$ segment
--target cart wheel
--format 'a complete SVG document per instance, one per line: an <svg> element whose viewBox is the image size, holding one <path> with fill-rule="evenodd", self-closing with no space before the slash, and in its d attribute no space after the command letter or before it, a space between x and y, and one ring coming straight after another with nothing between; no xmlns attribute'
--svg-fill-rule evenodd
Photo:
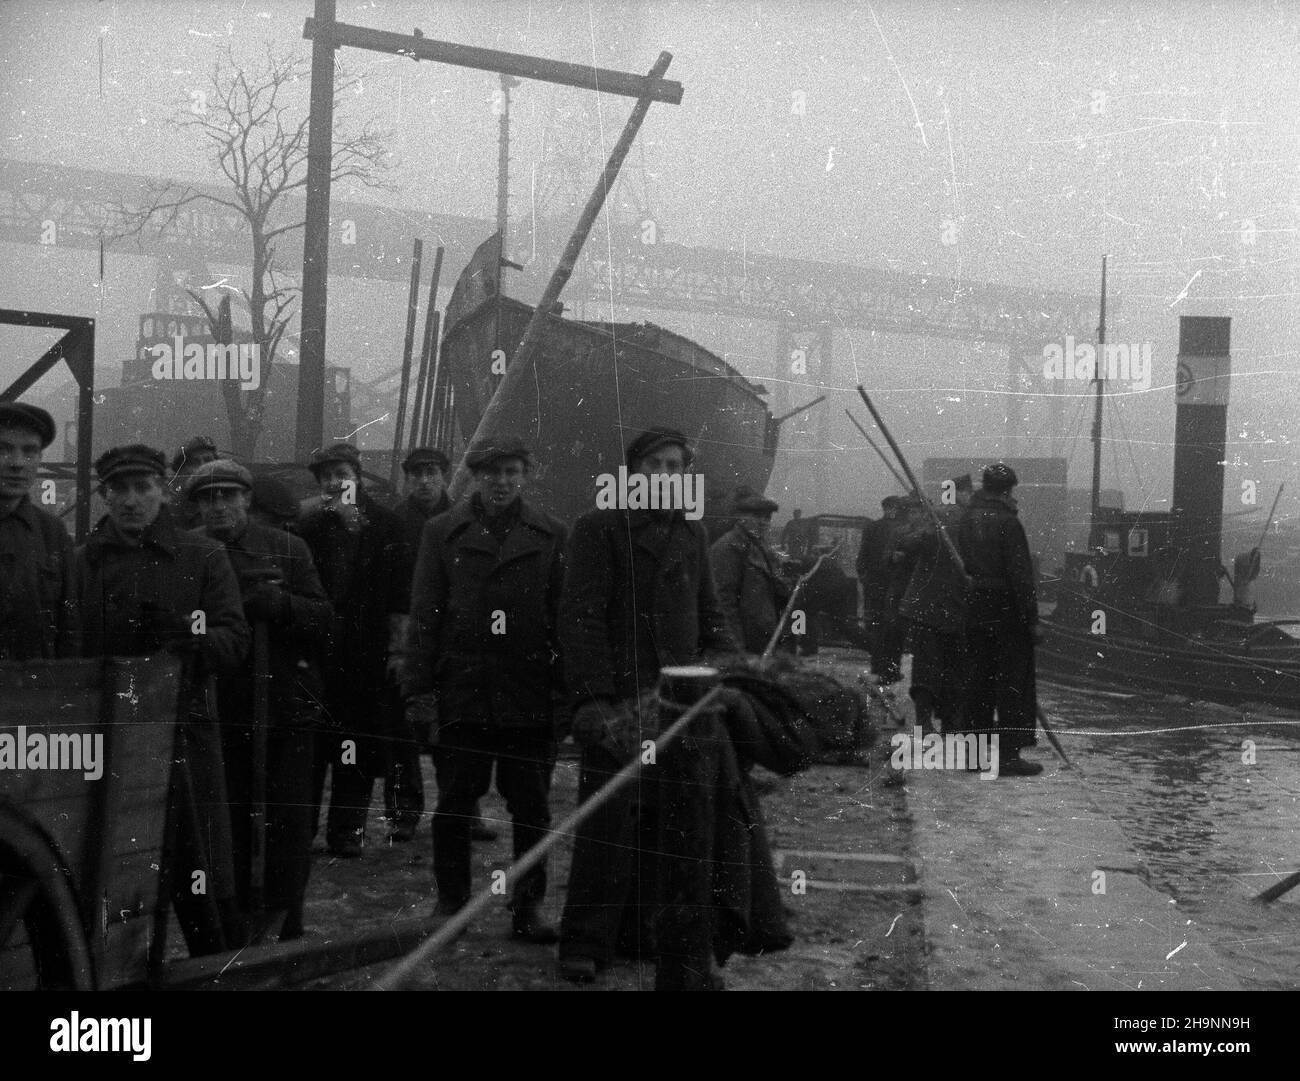
<svg viewBox="0 0 1300 1081"><path fill-rule="evenodd" d="M0 989L10 990L8 974L23 975L29 987L50 990L94 990L91 960L70 877L56 851L36 828L7 808L0 806L0 958L6 977Z"/></svg>

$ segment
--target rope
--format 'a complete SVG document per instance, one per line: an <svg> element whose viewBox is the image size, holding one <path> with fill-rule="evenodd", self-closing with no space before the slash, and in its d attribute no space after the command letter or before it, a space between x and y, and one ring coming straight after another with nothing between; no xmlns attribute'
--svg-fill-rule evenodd
<svg viewBox="0 0 1300 1081"><path fill-rule="evenodd" d="M536 866L550 850L639 775L643 767L642 756L637 756L552 831L506 870L504 879L511 881ZM379 979L370 990L379 991L397 990L412 977L420 965L440 949L450 943L481 912L491 904L496 895L490 885ZM656 739L654 745L656 755L679 737L691 721L716 700L722 689L716 686Z"/></svg>

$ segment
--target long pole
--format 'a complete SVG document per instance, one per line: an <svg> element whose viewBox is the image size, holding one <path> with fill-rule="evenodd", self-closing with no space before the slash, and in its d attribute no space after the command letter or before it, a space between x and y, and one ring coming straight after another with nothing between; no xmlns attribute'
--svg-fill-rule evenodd
<svg viewBox="0 0 1300 1081"><path fill-rule="evenodd" d="M396 487L399 461L404 431L409 389L415 326L418 312L419 278L422 255L422 239L417 237L414 244L408 299L408 309L403 348L400 388L392 456L390 464L390 484Z"/></svg>
<svg viewBox="0 0 1300 1081"><path fill-rule="evenodd" d="M571 276L586 239L600 212L654 98L653 92L672 60L671 52L663 51L643 83L643 89L608 160L604 170L588 200L562 255L530 320L494 396L485 409L477 431L489 434L506 401L522 386L527 386L533 377L534 355L544 333L546 321ZM464 491L469 479L469 472L462 459L451 484L450 496L454 500Z"/></svg>
<svg viewBox="0 0 1300 1081"><path fill-rule="evenodd" d="M1100 505L1100 482L1102 443L1103 404L1104 382L1103 371L1104 349L1106 338L1106 303L1107 257L1103 255L1098 345L1095 361L1096 396L1093 429L1093 469L1091 495L1091 530L1095 533L1098 523ZM1090 547L1093 539L1090 535Z"/></svg>
<svg viewBox="0 0 1300 1081"><path fill-rule="evenodd" d="M949 552L964 585L969 585L970 580L965 570L964 562L933 506L922 490L900 448L863 387L859 385L857 389L859 393L906 475L914 493L928 513L940 539Z"/></svg>
<svg viewBox="0 0 1300 1081"><path fill-rule="evenodd" d="M435 254L435 261L430 283L428 300L426 306L426 318L420 358L418 382L412 418L409 449L426 445L427 439L425 417L427 412L426 401L431 395L431 372L433 348L438 326L437 293L444 251L440 244Z"/></svg>
<svg viewBox="0 0 1300 1081"><path fill-rule="evenodd" d="M772 654L775 648L800 591L806 583L818 570L824 561L838 550L838 543L830 552L822 554L808 571L798 578L777 624L760 658L760 662L768 660Z"/></svg>
<svg viewBox="0 0 1300 1081"><path fill-rule="evenodd" d="M643 755L638 754L603 786L510 867L505 872L505 882L517 882L521 876L539 863L546 854L562 840L572 837L577 826L610 800L637 777L643 768ZM381 991L396 990L436 951L450 942L484 909L496 899L493 887L485 889L391 970L373 984L370 990ZM696 703L654 741L655 759L682 734L695 717L714 702L721 691L720 687L713 689Z"/></svg>
<svg viewBox="0 0 1300 1081"><path fill-rule="evenodd" d="M900 486L906 490L910 488L910 486L875 442L847 408L845 408L846 414L860 433L890 471Z"/></svg>
<svg viewBox="0 0 1300 1081"><path fill-rule="evenodd" d="M1272 523L1276 509L1285 485L1281 484L1270 509L1270 512L1259 541L1255 547L1257 550L1261 549L1267 534L1268 530Z"/></svg>
<svg viewBox="0 0 1300 1081"><path fill-rule="evenodd" d="M295 450L297 461L306 461L322 443L323 429L330 201L334 92L335 0L315 0L315 32L312 49L303 259L299 379Z"/></svg>
<svg viewBox="0 0 1300 1081"><path fill-rule="evenodd" d="M435 404L435 389L440 363L440 330L441 312L435 310L433 314L432 329L428 346L428 362L430 373L423 417L421 423L421 445L432 445L430 441L432 432Z"/></svg>

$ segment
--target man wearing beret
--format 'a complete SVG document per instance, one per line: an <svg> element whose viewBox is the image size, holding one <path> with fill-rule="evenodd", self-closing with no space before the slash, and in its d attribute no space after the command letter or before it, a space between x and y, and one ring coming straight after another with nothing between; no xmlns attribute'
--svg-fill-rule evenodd
<svg viewBox="0 0 1300 1081"><path fill-rule="evenodd" d="M214 677L238 672L248 653L250 638L233 569L220 545L201 534L179 531L165 510L164 455L142 444L111 448L95 463L100 495L107 501L108 513L76 553L76 576L85 654L140 656L164 649L183 658L183 696L172 782L172 806L193 809L194 814L179 814L176 850L170 870L173 901L191 954L216 952L242 939L243 931L236 903L230 819L223 767L220 726L209 705ZM206 893L193 893L194 872L206 874Z"/></svg>
<svg viewBox="0 0 1300 1081"><path fill-rule="evenodd" d="M451 506L445 487L450 462L442 452L428 447L419 447L409 452L402 464L406 496L396 509L403 522L408 568L413 572L424 527L431 518L446 511ZM390 840L405 843L413 838L425 809L419 743L410 723L403 717L402 728L390 749L384 787L386 815L392 827ZM440 760L440 754L434 750L435 764Z"/></svg>
<svg viewBox="0 0 1300 1081"><path fill-rule="evenodd" d="M55 438L55 424L47 411L22 402L0 402L0 661L78 656L80 645L73 571L74 565L72 544L62 520L31 502L30 493L44 451Z"/></svg>
<svg viewBox="0 0 1300 1081"><path fill-rule="evenodd" d="M335 615L322 663L328 710L336 730L321 736L315 755L313 805L318 816L327 770L332 772L331 798L326 827L327 849L340 859L360 857L374 780L386 774L387 745L400 725L401 705L397 690L409 603L407 559L401 519L371 499L363 486L359 451L351 444L339 443L315 452L309 466L321 490L320 505L304 515L297 529L309 547Z"/></svg>
<svg viewBox="0 0 1300 1081"><path fill-rule="evenodd" d="M218 689L239 901L250 926L251 941L279 925L281 941L303 935L303 906L310 869L313 743L321 730L323 687L316 659L330 627L331 609L305 541L289 532L250 520L253 479L246 468L230 460L213 460L191 473L185 497L199 508L205 534L223 546L238 579L246 618L253 628L253 655L240 673L218 678ZM261 785L265 835L262 881L254 884L252 860L255 805L254 724L265 724ZM258 710L257 671L266 673L264 712Z"/></svg>
<svg viewBox="0 0 1300 1081"><path fill-rule="evenodd" d="M958 547L972 581L967 622L967 644L970 681L966 706L966 730L978 733L998 733L1000 776L1030 776L1042 772L1042 765L1021 758L1021 749L1036 744L1037 711L1034 646L1039 637L1036 585L1028 542L1011 493L1018 481L1013 469L1000 461L984 469L981 490L973 494L958 526Z"/></svg>
<svg viewBox="0 0 1300 1081"><path fill-rule="evenodd" d="M733 653L738 650L714 591L707 532L702 522L687 520L681 510L596 509L577 519L569 547L559 626L568 686L574 696L573 736L582 749L579 800L587 800L635 754L640 696L656 686L661 666L698 663L705 651ZM575 982L588 982L611 963L616 947L631 956L652 955L657 839L657 820L633 786L613 798L578 827L561 930L560 976ZM627 448L627 469L647 476L682 474L694 458L685 435L670 428L654 428L639 435Z"/></svg>
<svg viewBox="0 0 1300 1081"><path fill-rule="evenodd" d="M762 654L776 628L790 594L790 588L780 574L780 561L767 544L770 521L779 504L756 493L745 491L739 493L733 509L737 517L736 525L711 545L710 558L718 599L733 637L750 653Z"/></svg>
<svg viewBox="0 0 1300 1081"><path fill-rule="evenodd" d="M472 445L465 460L474 477L474 495L430 522L424 533L414 577L410 644L405 689L410 696L436 694L441 762L438 801L433 820L434 865L440 914L449 915L462 908L471 895L470 831L478 800L487 793L495 764L497 787L512 815L513 850L516 860L547 835L550 827L549 790L555 758L556 719L553 707L563 690L557 626L567 532L562 524L521 498L531 464L528 450L517 438L491 437ZM538 915L548 882L544 862L511 884L512 935L532 943L554 942L558 936Z"/></svg>

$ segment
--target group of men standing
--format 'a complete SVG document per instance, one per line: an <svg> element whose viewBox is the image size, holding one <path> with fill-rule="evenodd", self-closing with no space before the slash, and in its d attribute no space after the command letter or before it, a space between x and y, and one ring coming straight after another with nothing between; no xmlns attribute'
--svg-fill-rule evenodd
<svg viewBox="0 0 1300 1081"><path fill-rule="evenodd" d="M187 443L169 470L162 452L140 445L113 448L94 464L107 513L75 552L62 523L29 499L42 451L55 437L50 415L24 403L3 403L0 417L0 659L170 652L182 657L184 689L170 802L184 809L169 867L173 902L192 954L234 948L279 928L282 940L303 934L303 905L327 772L333 775L324 840L335 858L361 855L373 785L382 776L392 841L410 840L423 812L420 746L432 745L438 793L432 828L438 915L456 913L472 895L470 844L479 829L478 804L495 778L513 821L513 854L520 857L551 829L550 788L558 741L570 732L582 749L579 798L586 801L634 755L653 720L639 715L661 667L739 651L715 591L706 530L677 510L593 510L568 528L525 499L532 455L518 439L488 439L471 446L465 461L474 479L469 497L452 504L445 493L449 462L435 450L421 449L406 458L408 498L391 512L366 493L357 448L343 443L317 451L310 463L320 494L300 507L284 487L218 455L209 440ZM577 829L567 902L558 932L539 916L548 881L544 862L511 884L512 936L531 943L560 942L561 976L588 982L619 952L652 955L656 852L654 800L638 784L610 800ZM685 435L662 427L643 433L627 447L628 468L648 475L684 473L693 457ZM255 805L265 807L266 843L259 877L253 860ZM261 793L253 769L257 738L264 738ZM193 870L204 870L208 889L192 893Z"/></svg>
<svg viewBox="0 0 1300 1081"><path fill-rule="evenodd" d="M953 501L926 509L915 496L891 496L882 501L883 516L864 530L857 562L874 674L884 686L900 680L903 653L912 653L911 693L918 725L929 732L936 721L945 730L999 735L1000 776L1023 776L1041 773L1041 765L1021 758L1021 750L1036 743L1037 712L1034 649L1039 637L1035 574L1029 547L1012 492L1019 480L1010 466L998 462L983 470L981 489L972 492L969 476L949 482Z"/></svg>

